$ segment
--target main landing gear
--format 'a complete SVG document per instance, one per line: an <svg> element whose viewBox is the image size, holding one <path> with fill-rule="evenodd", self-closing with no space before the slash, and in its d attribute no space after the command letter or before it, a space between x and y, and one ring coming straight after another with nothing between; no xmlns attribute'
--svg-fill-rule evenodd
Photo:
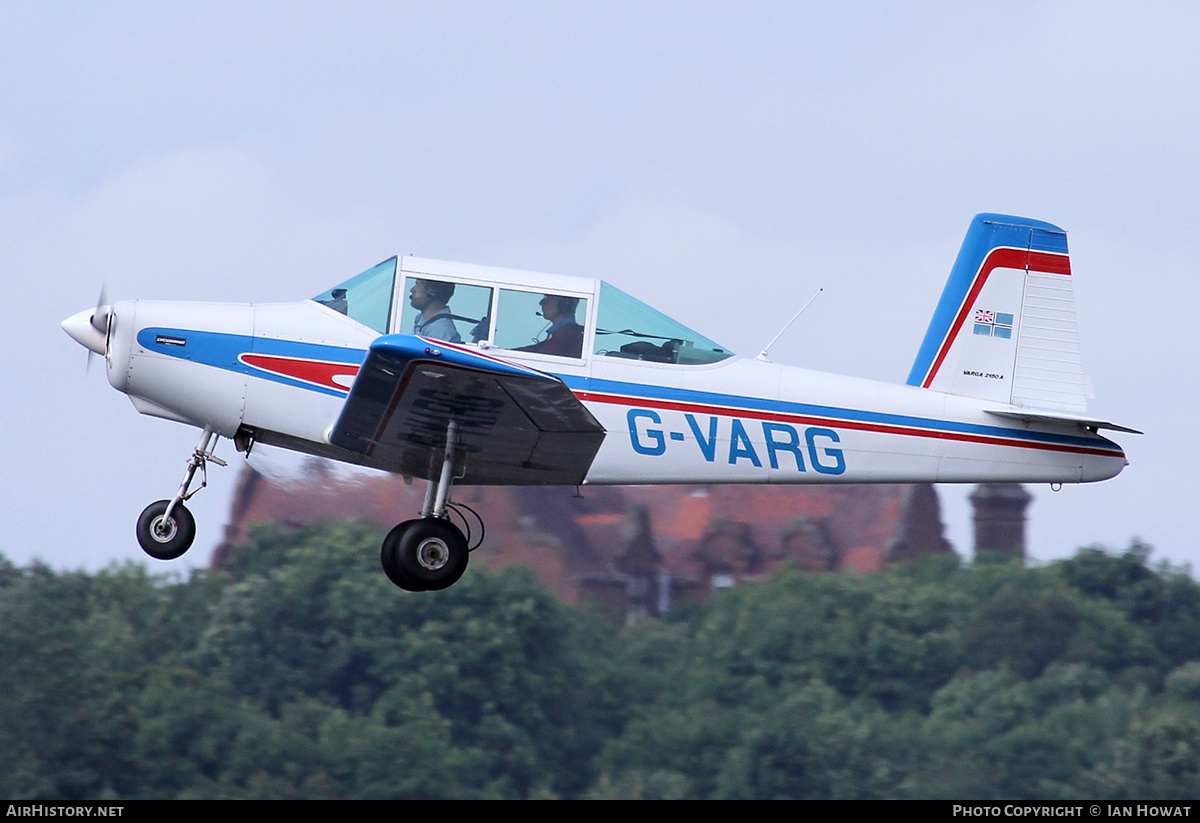
<svg viewBox="0 0 1200 823"><path fill-rule="evenodd" d="M453 460L457 437L457 424L451 421L447 430L447 439L440 476L429 482L420 518L406 521L393 528L384 539L381 550L381 565L392 584L408 591L433 591L449 587L461 577L467 566L470 552L482 542L482 520L468 507L455 505L448 500L453 478ZM467 526L467 521L460 508L472 513L480 527L480 539L473 545L469 545L469 525L467 535L449 519L451 511L457 513Z"/></svg>
<svg viewBox="0 0 1200 823"><path fill-rule="evenodd" d="M170 500L162 500L152 503L143 511L138 520L136 530L139 545L151 557L161 560L172 560L182 556L190 547L196 535L195 519L183 503L207 484L207 462L211 461L221 466L227 466L226 462L213 455L215 433L206 427L188 465L184 478L176 495ZM201 471L201 485L195 490L189 490L197 470Z"/></svg>

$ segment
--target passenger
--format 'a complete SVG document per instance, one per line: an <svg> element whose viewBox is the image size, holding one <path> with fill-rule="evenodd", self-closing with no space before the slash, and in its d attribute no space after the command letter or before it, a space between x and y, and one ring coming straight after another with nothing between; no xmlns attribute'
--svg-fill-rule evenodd
<svg viewBox="0 0 1200 823"><path fill-rule="evenodd" d="M577 358L582 356L584 329L574 318L579 302L579 298L545 294L539 304L542 310L538 313L552 324L547 329L548 337L536 343L516 350L541 353Z"/></svg>
<svg viewBox="0 0 1200 823"><path fill-rule="evenodd" d="M413 334L458 343L463 342L447 305L454 293L455 287L452 283L429 280L416 280L410 292L410 304L420 312L414 320Z"/></svg>

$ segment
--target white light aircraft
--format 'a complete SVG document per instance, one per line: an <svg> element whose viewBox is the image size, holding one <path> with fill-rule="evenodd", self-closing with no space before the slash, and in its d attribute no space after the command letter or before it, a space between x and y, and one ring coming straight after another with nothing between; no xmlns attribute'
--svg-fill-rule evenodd
<svg viewBox="0 0 1200 823"><path fill-rule="evenodd" d="M382 566L393 583L410 591L443 589L458 580L469 561L471 522L449 498L454 484L565 484L964 482L1087 482L1112 478L1128 463L1121 447L1097 433L1103 429L1134 431L1087 415L1066 234L1049 223L986 213L973 220L905 386L808 371L735 354L603 281L395 256L308 301L274 305L127 301L85 309L62 323L69 336L105 358L109 383L129 396L138 412L196 426L203 432L175 496L149 505L136 524L139 543L153 558L172 559L184 554L195 536L195 521L185 506L198 470L204 480L217 438L228 437L243 454L259 442L428 480L423 511L392 529L382 544Z"/></svg>

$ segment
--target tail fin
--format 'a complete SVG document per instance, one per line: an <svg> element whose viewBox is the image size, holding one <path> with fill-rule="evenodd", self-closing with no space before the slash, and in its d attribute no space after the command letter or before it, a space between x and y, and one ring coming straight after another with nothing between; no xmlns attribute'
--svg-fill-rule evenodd
<svg viewBox="0 0 1200 823"><path fill-rule="evenodd" d="M1062 229L1041 221L995 214L980 214L974 218L936 309L907 382L916 386L1020 406L1079 412L1086 412L1087 386L1082 369L1066 235Z"/></svg>

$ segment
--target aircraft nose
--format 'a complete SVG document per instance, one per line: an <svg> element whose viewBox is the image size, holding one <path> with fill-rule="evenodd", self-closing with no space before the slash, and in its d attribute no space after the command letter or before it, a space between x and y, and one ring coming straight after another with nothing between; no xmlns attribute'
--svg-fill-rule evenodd
<svg viewBox="0 0 1200 823"><path fill-rule="evenodd" d="M96 312L97 308L90 308L79 312L62 321L62 328L72 339L91 351L101 355L105 355L105 335L94 326L91 319Z"/></svg>

